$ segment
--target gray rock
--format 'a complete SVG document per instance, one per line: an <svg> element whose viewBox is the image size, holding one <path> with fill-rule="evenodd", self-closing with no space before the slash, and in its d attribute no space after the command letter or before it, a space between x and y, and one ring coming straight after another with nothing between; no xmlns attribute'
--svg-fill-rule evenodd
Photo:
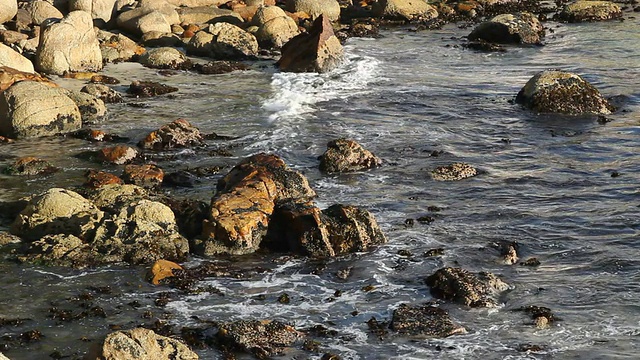
<svg viewBox="0 0 640 360"><path fill-rule="evenodd" d="M49 23L42 28L38 50L36 54L36 68L43 73L62 75L65 72L96 71L101 70L103 65L99 43L95 34L91 17L86 11L73 11L61 20Z"/></svg>
<svg viewBox="0 0 640 360"><path fill-rule="evenodd" d="M454 323L446 310L434 306L430 304L418 305L401 304L393 313L390 328L398 333L415 337L446 337L457 334L463 334L467 332L463 327Z"/></svg>
<svg viewBox="0 0 640 360"><path fill-rule="evenodd" d="M136 35L142 35L147 32L152 31L156 31L164 33L171 33L171 25L180 23L180 18L174 6L163 0L143 0L138 3L138 7L128 11L122 12L117 18L117 26L121 29Z"/></svg>
<svg viewBox="0 0 640 360"><path fill-rule="evenodd" d="M204 144L204 139L198 128L194 126L185 119L178 119L170 123L164 125L149 134L142 140L137 145L145 149L164 150L174 148L182 148L187 147L200 146Z"/></svg>
<svg viewBox="0 0 640 360"><path fill-rule="evenodd" d="M217 334L219 341L229 347L239 349L252 354L260 358L270 358L276 356L283 355L287 347L291 346L304 336L293 327L278 321L254 321L239 321L222 324Z"/></svg>
<svg viewBox="0 0 640 360"><path fill-rule="evenodd" d="M50 266L59 266L77 268L83 268L93 266L101 262L98 260L99 256L94 252L90 245L84 242L79 238L73 235L65 234L57 234L55 235L46 235L30 244L24 255L19 256L20 261L41 265Z"/></svg>
<svg viewBox="0 0 640 360"><path fill-rule="evenodd" d="M10 165L3 169L3 173L10 175L17 176L33 176L43 174L47 174L55 172L59 170L46 160L34 157L20 157Z"/></svg>
<svg viewBox="0 0 640 360"><path fill-rule="evenodd" d="M20 54L7 45L0 43L0 66L5 66L9 67L25 72L33 73L34 69L33 65L30 60Z"/></svg>
<svg viewBox="0 0 640 360"><path fill-rule="evenodd" d="M73 90L65 90L66 95L76 103L80 112L83 124L98 122L107 114L107 109L103 100L93 95L84 92Z"/></svg>
<svg viewBox="0 0 640 360"><path fill-rule="evenodd" d="M109 62L130 61L134 56L139 55L145 52L144 48L140 46L135 42L124 35L120 34L116 34L100 30L97 34L100 44L100 48L104 62Z"/></svg>
<svg viewBox="0 0 640 360"><path fill-rule="evenodd" d="M139 62L143 65L151 68L168 69L190 69L193 65L191 61L180 51L174 48L166 47L160 47L162 48L151 49L140 56Z"/></svg>
<svg viewBox="0 0 640 360"><path fill-rule="evenodd" d="M431 172L431 176L433 180L440 181L457 181L472 177L477 175L477 170L469 164L456 162L446 166L441 166L437 167Z"/></svg>
<svg viewBox="0 0 640 360"><path fill-rule="evenodd" d="M237 13L227 9L222 9L210 6L202 6L198 7L184 7L177 9L177 11L180 17L181 23L186 24L203 24L221 22L226 22L235 25L239 25L244 22L243 18Z"/></svg>
<svg viewBox="0 0 640 360"><path fill-rule="evenodd" d="M136 328L128 331L119 331L109 334L101 345L99 349L90 354L86 359L122 360L126 359L135 360L196 360L200 357L185 344L175 339L156 334L151 330L140 328Z"/></svg>
<svg viewBox="0 0 640 360"><path fill-rule="evenodd" d="M286 0L286 7L288 11L293 13L298 12L303 12L309 15L314 20L321 15L323 15L332 22L337 21L340 16L340 4L335 0Z"/></svg>
<svg viewBox="0 0 640 360"><path fill-rule="evenodd" d="M14 18L17 14L18 8L17 0L5 0L0 3L0 24L4 24L6 22Z"/></svg>
<svg viewBox="0 0 640 360"><path fill-rule="evenodd" d="M381 0L374 4L373 9L375 15L381 17L392 20L414 21L415 20L431 20L437 18L439 14L435 7L434 7L423 0Z"/></svg>
<svg viewBox="0 0 640 360"><path fill-rule="evenodd" d="M20 4L21 8L25 11L30 22L30 24L38 25L39 26L48 19L62 19L64 16L58 9L49 2L44 0L36 0Z"/></svg>
<svg viewBox="0 0 640 360"><path fill-rule="evenodd" d="M488 42L504 44L539 44L541 43L545 33L543 26L534 14L528 13L522 13L518 14L504 14L496 16L488 21L481 23L468 35L468 39L473 41L478 40L483 40Z"/></svg>
<svg viewBox="0 0 640 360"><path fill-rule="evenodd" d="M81 115L77 106L60 88L50 87L34 81L23 81L16 83L0 94L0 135L12 138L29 138L47 136L70 132L77 130L81 127Z"/></svg>
<svg viewBox="0 0 640 360"><path fill-rule="evenodd" d="M564 6L558 17L562 20L575 23L578 22L602 21L622 18L622 12L620 7L618 4L608 1L595 1L579 0Z"/></svg>
<svg viewBox="0 0 640 360"><path fill-rule="evenodd" d="M496 307L497 303L494 297L500 293L508 289L508 285L491 273L482 272L477 275L475 275L466 270L459 268L446 267L437 271L432 275L426 278L426 283L430 288L431 293L434 297L452 301L472 307Z"/></svg>
<svg viewBox="0 0 640 360"><path fill-rule="evenodd" d="M80 10L90 13L94 20L105 24L112 20L111 19L115 17L117 11L116 4L117 0L69 0L69 11L73 11Z"/></svg>
<svg viewBox="0 0 640 360"><path fill-rule="evenodd" d="M225 23L216 23L203 30L199 31L192 37L187 46L187 51L189 54L205 56L219 60L230 60L241 59L257 55L258 49L258 43L256 37L235 25Z"/></svg>
<svg viewBox="0 0 640 360"><path fill-rule="evenodd" d="M129 184L125 185L117 184L110 184L94 189L88 191L86 195L87 199L91 200L97 207L104 211L111 213L117 213L128 204L137 202L148 198L148 194L146 190L138 186Z"/></svg>
<svg viewBox="0 0 640 360"><path fill-rule="evenodd" d="M377 167L381 165L382 161L369 151L365 149L359 144L353 140L341 138L331 141L327 144L327 150L320 158L320 170L329 173L333 173L359 171L365 170Z"/></svg>
<svg viewBox="0 0 640 360"><path fill-rule="evenodd" d="M105 103L119 103L124 102L122 95L115 90L106 85L100 84L95 84L91 83L84 86L80 91L91 95L101 100Z"/></svg>
<svg viewBox="0 0 640 360"><path fill-rule="evenodd" d="M299 30L295 21L290 17L280 8L276 6L265 6L259 8L253 18L253 22L258 28L255 35L260 45L267 48L273 47L280 48L292 38L299 34Z"/></svg>

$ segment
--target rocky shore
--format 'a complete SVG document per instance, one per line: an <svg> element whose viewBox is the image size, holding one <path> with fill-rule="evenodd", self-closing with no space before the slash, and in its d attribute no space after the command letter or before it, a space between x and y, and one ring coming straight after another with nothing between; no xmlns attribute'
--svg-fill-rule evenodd
<svg viewBox="0 0 640 360"><path fill-rule="evenodd" d="M226 141L232 138L202 131L187 119L177 117L137 140L99 130L101 121L109 115L109 107L132 98L164 97L168 103L180 88L152 81L132 81L124 94L114 89L119 80L100 73L106 63L134 62L159 71L179 71L210 75L261 69L257 64L267 62L282 72L331 72L344 62L344 42L351 37L379 37L381 29L402 25L413 31L431 30L453 22L473 27L459 45L478 51L509 51L513 47L543 45L548 31L544 24L550 19L566 22L620 21L639 9L636 5L602 1L558 2L553 6L535 1L457 1L427 2L420 0L339 1L335 0L232 0L3 0L0 11L0 154L3 146L59 137L101 144L100 149L77 155L96 164L85 175L85 182L63 187L54 184L46 191L1 204L1 222L9 231L0 233L0 243L10 255L8 261L40 266L94 269L119 264L148 270L148 281L159 288L175 291L171 296L161 293L154 302L161 308L181 294L206 293L214 297L215 289L200 287L205 278L243 278L251 271L238 266L247 255L268 254L294 257L309 262L366 254L395 240L385 235L372 210L355 204L330 204L322 209L313 185L301 171L274 152L259 152L238 161L230 169L194 168L165 173L161 159L185 150L205 154L211 140ZM216 348L229 359L242 352L263 359L292 353L304 358L341 359L340 355L321 350L335 335L321 325L301 328L278 317L202 323L199 327L171 326L158 322L112 331L81 356L86 359L198 359L197 349ZM367 323L371 336L387 342L389 338L439 338L463 334L474 324L459 324L443 306L501 308L501 296L514 287L518 276L507 277L486 272L473 273L452 263L430 274L420 274L416 289L430 293L435 301L414 304L398 303L385 319L372 318ZM534 75L512 99L520 111L571 116L602 116L616 112L616 104L578 74L552 69ZM328 142L326 152L318 155L316 167L326 176L371 171L388 164L353 139L338 138ZM65 170L27 152L17 159L1 158L3 175L33 179ZM428 170L431 181L470 181L483 174L480 164L453 163ZM209 202L173 194L172 190L187 188L213 174L220 174ZM517 242L500 244L495 261L506 266L539 266L535 257L520 261ZM547 308L532 303L517 310L530 316L532 327L546 328L561 320ZM12 350L50 335L35 330L5 337L0 347L10 359ZM78 312L51 310L52 317L65 321L108 316L98 307L86 306ZM61 78L82 82L81 91L63 88ZM24 322L0 313L0 328ZM349 268L335 276L349 282ZM285 305L289 300L285 293L278 301ZM434 218L424 217L416 220L426 224ZM202 260L198 265L187 262L194 257ZM87 304L95 294L83 293ZM210 260L230 260L224 266ZM63 358L71 355L59 353L50 357ZM414 219L407 219L404 226L413 226ZM438 256L444 250L435 248L432 254Z"/></svg>

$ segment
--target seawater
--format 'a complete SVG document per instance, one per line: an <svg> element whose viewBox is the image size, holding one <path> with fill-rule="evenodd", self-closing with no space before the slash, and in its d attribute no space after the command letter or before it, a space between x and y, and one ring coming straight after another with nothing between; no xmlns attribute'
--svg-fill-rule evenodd
<svg viewBox="0 0 640 360"><path fill-rule="evenodd" d="M226 321L242 319L280 319L302 328L320 324L337 331L338 336L321 341L321 350L339 354L345 359L571 359L636 358L640 347L640 284L638 193L640 159L637 154L640 117L640 25L635 21L577 24L545 23L549 30L544 47L509 47L506 53L483 53L461 48L462 37L471 30L449 25L436 31L410 32L403 28L385 30L381 39L350 39L346 46L347 62L329 74L286 74L275 71L268 60L255 65L254 70L217 76L178 72L170 76L132 64L109 64L104 72L123 81L116 89L124 91L131 80L154 80L181 88L173 98L128 99L135 107L124 104L109 105L110 117L91 127L129 137L132 145L162 124L184 117L204 131L233 136L235 140L211 142L210 146L228 146L234 157L217 157L184 150L175 160L158 162L167 171L191 166L232 166L245 156L259 152L273 152L283 157L289 166L304 173L318 193L317 202L322 208L338 202L362 206L373 212L390 242L373 251L323 262L284 256L249 256L236 261L243 267L268 269L243 280L222 278L206 279L202 284L214 286L225 295L177 295L164 309L153 306L153 298L167 289L146 284L143 268L116 266L84 271L2 263L3 289L0 295L0 317L33 319L18 327L0 327L4 335L37 328L44 336L41 341L5 351L11 359L43 359L56 350L65 355L80 356L91 343L115 328L128 328L159 319L182 326L196 326L203 321ZM392 335L382 341L367 332L367 319L388 320L398 304L433 301L423 279L442 266L460 266L472 271L491 271L511 285L496 309L470 309L454 304L441 304L469 333L444 339L409 339ZM594 116L573 117L535 114L509 102L531 76L549 67L578 73L608 96L615 96L621 109L602 123ZM67 138L29 140L0 146L0 160L8 164L15 156L39 156L64 169L45 178L18 179L0 176L0 200L13 200L54 186L63 187L80 185L84 171L98 166L73 155L104 146ZM382 168L356 174L322 175L316 167L327 142L338 137L352 137L384 160ZM48 318L50 307L78 309L78 293L94 291L89 286L111 286L111 294L96 294L91 303L102 307L109 316L105 319L92 317L68 323ZM457 161L468 162L482 171L478 177L458 182L435 182L427 176L432 168ZM496 243L517 241L522 260L535 256L542 264L537 267L500 265ZM512 311L526 305L547 306L562 320L545 329L536 329L523 313ZM175 195L209 201L219 175L212 175L193 188L166 190ZM405 220L428 215L436 220L405 227ZM197 350L203 359L215 359L221 356L215 349ZM444 247L444 257L422 257L425 250ZM543 347L536 354L517 351L525 343ZM334 273L351 266L352 276L340 281ZM64 86L81 88L81 81L59 79ZM290 304L279 304L276 299L283 293L290 295ZM409 258L397 254L400 249L414 254ZM141 318L142 311L150 311L149 319Z"/></svg>

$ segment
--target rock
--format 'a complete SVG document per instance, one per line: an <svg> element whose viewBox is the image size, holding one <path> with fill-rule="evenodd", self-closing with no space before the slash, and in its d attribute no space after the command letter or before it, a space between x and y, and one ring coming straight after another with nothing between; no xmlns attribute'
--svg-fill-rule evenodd
<svg viewBox="0 0 640 360"><path fill-rule="evenodd" d="M110 62L131 61L134 56L143 54L146 50L135 42L124 35L120 34L115 34L104 31L98 31L98 35L100 42L100 48L103 59L106 62Z"/></svg>
<svg viewBox="0 0 640 360"><path fill-rule="evenodd" d="M512 265L518 262L519 258L517 253L518 245L516 242L510 242L508 243L504 243L500 245L501 262L506 265Z"/></svg>
<svg viewBox="0 0 640 360"><path fill-rule="evenodd" d="M353 140L341 138L336 140L330 141L327 145L327 150L320 158L320 170L329 173L344 172L361 171L377 167L381 165L382 161L369 151L365 149L359 144Z"/></svg>
<svg viewBox="0 0 640 360"><path fill-rule="evenodd" d="M483 40L490 43L509 44L541 44L543 38L545 33L543 26L534 14L524 12L517 14L502 14L480 24L468 35L468 39L472 41Z"/></svg>
<svg viewBox="0 0 640 360"><path fill-rule="evenodd" d="M144 46L151 47L164 47L164 48L176 46L182 46L182 41L178 35L171 33L166 33L154 31L148 31L142 36L141 41Z"/></svg>
<svg viewBox="0 0 640 360"><path fill-rule="evenodd" d="M101 100L105 103L119 103L124 102L122 95L108 86L101 84L86 84L80 91L91 95Z"/></svg>
<svg viewBox="0 0 640 360"><path fill-rule="evenodd" d="M571 73L554 70L546 70L539 73L532 77L516 96L515 102L523 105L528 108L541 113L560 113L572 115L589 114L600 114L604 115L612 113L615 109L600 93L598 90L578 75Z"/></svg>
<svg viewBox="0 0 640 360"><path fill-rule="evenodd" d="M208 75L215 74L222 74L231 72L236 71L243 71L251 68L243 63L234 61L229 61L221 60L219 61L215 61L204 64L196 64L194 68L199 73Z"/></svg>
<svg viewBox="0 0 640 360"><path fill-rule="evenodd" d="M566 5L559 14L559 19L572 23L610 20L622 18L622 12L620 6L614 2L606 1L579 0Z"/></svg>
<svg viewBox="0 0 640 360"><path fill-rule="evenodd" d="M150 97L162 95L169 93L178 91L178 88L167 85L161 84L157 82L149 81L142 81L134 80L130 85L127 92L137 97Z"/></svg>
<svg viewBox="0 0 640 360"><path fill-rule="evenodd" d="M143 165L126 165L124 171L122 178L126 184L127 183L137 185L146 188L155 188L160 186L164 177L164 172L158 166L151 164L145 164Z"/></svg>
<svg viewBox="0 0 640 360"><path fill-rule="evenodd" d="M109 23L116 16L117 10L117 0L69 0L68 10L71 11L81 10L90 13L94 22L98 25L103 25Z"/></svg>
<svg viewBox="0 0 640 360"><path fill-rule="evenodd" d="M456 162L446 166L441 166L436 168L431 172L431 176L433 180L440 181L456 181L461 180L472 177L477 175L477 170L468 164Z"/></svg>
<svg viewBox="0 0 640 360"><path fill-rule="evenodd" d="M42 27L39 46L36 55L35 65L38 70L45 73L61 75L67 71L73 72L82 71L97 71L103 69L102 56L97 38L94 31L91 16L83 11L75 11L70 13L61 20L48 23Z"/></svg>
<svg viewBox="0 0 640 360"><path fill-rule="evenodd" d="M29 60L8 46L0 42L0 66L12 68L21 71L29 73L34 73L34 69L33 65L30 60Z"/></svg>
<svg viewBox="0 0 640 360"><path fill-rule="evenodd" d="M18 257L20 261L41 265L50 266L59 266L77 268L83 268L95 265L96 255L92 250L91 247L76 236L67 234L57 234L55 235L46 235L30 244L24 255Z"/></svg>
<svg viewBox="0 0 640 360"><path fill-rule="evenodd" d="M546 328L551 323L562 320L553 314L550 308L530 305L515 310L517 311L521 311L525 313L530 316L533 321L533 325L534 325L538 328Z"/></svg>
<svg viewBox="0 0 640 360"><path fill-rule="evenodd" d="M77 193L72 191L58 188L52 188L41 194L35 196L30 199L27 205L20 213L12 225L11 232L28 240L36 240L46 235L53 234L62 234L73 235L83 238L89 238L91 232L104 215L94 204Z"/></svg>
<svg viewBox="0 0 640 360"><path fill-rule="evenodd" d="M267 48L280 48L288 41L299 34L298 26L294 20L290 17L280 8L276 6L259 7L253 19L254 24L259 27L255 34L256 38L261 46Z"/></svg>
<svg viewBox="0 0 640 360"><path fill-rule="evenodd" d="M126 184L128 185L111 184L109 185L105 185L90 191L86 194L87 198L93 202L99 209L112 213L116 213L129 204L137 202L148 198L148 194L146 190L136 185Z"/></svg>
<svg viewBox="0 0 640 360"><path fill-rule="evenodd" d="M438 12L435 7L434 7L423 0L379 0L373 7L374 15L380 17L391 20L414 21L418 20L427 21L435 19L438 17Z"/></svg>
<svg viewBox="0 0 640 360"><path fill-rule="evenodd" d="M202 233L202 225L208 214L210 212L208 203L202 201L191 199L181 199L183 200L169 198L162 201L165 205L169 206L176 216L176 220L180 233L189 239L193 239Z"/></svg>
<svg viewBox="0 0 640 360"><path fill-rule="evenodd" d="M244 22L244 19L238 14L228 9L222 9L210 6L200 6L198 7L184 7L177 9L180 18L181 24L213 24L219 22L224 22L239 26Z"/></svg>
<svg viewBox="0 0 640 360"><path fill-rule="evenodd" d="M340 4L335 0L286 0L286 10L292 13L301 12L308 14L311 18L313 20L317 19L321 14L331 22L334 22L338 20L340 16Z"/></svg>
<svg viewBox="0 0 640 360"><path fill-rule="evenodd" d="M49 2L45 0L34 0L36 1L23 2L24 6L21 5L21 9L24 9L29 22L29 24L40 26L48 19L62 19L64 16L58 9Z"/></svg>
<svg viewBox="0 0 640 360"><path fill-rule="evenodd" d="M521 266L531 266L533 267L541 265L541 263L537 258L533 257L532 257L520 263Z"/></svg>
<svg viewBox="0 0 640 360"><path fill-rule="evenodd" d="M304 336L293 327L276 320L272 321L268 320L264 321L246 321L243 320L221 325L217 334L218 341L226 346L246 352L263 359L283 355L286 349L301 339Z"/></svg>
<svg viewBox="0 0 640 360"><path fill-rule="evenodd" d="M204 139L198 128L195 127L185 119L178 119L170 123L164 125L157 130L152 132L143 140L139 142L138 146L145 149L163 150L165 149L189 147L196 146L200 146L204 144Z"/></svg>
<svg viewBox="0 0 640 360"><path fill-rule="evenodd" d="M175 269L180 270L184 269L180 265L173 262L161 259L155 262L151 268L149 274L150 282L155 285L159 285L162 280L173 276L173 270Z"/></svg>
<svg viewBox="0 0 640 360"><path fill-rule="evenodd" d="M319 16L314 22L308 33L299 34L293 38L282 47L282 55L277 64L281 71L292 72L327 72L338 66L343 61L343 49L338 38L334 35L332 26L327 17Z"/></svg>
<svg viewBox="0 0 640 360"><path fill-rule="evenodd" d="M0 231L0 248L10 244L17 244L22 242L22 240L20 237L16 236L4 231ZM2 360L1 356L0 360Z"/></svg>
<svg viewBox="0 0 640 360"><path fill-rule="evenodd" d="M87 359L121 360L125 359L134 360L195 360L199 358L187 345L175 339L159 335L150 330L142 328L136 328L128 331L119 331L109 334L101 345L98 351L88 356Z"/></svg>
<svg viewBox="0 0 640 360"><path fill-rule="evenodd" d="M128 140L125 138L121 137L117 135L108 134L100 130L93 130L89 128L85 128L70 134L75 138L89 141L94 142L110 142Z"/></svg>
<svg viewBox="0 0 640 360"><path fill-rule="evenodd" d="M123 184L123 180L113 174L102 171L97 171L92 169L88 171L85 175L87 179L83 186L89 187L95 189L108 185L113 184Z"/></svg>
<svg viewBox="0 0 640 360"><path fill-rule="evenodd" d="M117 79L106 75L95 75L91 77L90 82L94 84L109 84L113 85L118 84L121 82Z"/></svg>
<svg viewBox="0 0 640 360"><path fill-rule="evenodd" d="M73 90L65 90L65 93L69 98L75 102L80 112L83 124L92 123L99 121L106 115L107 111L104 101L93 95L84 92Z"/></svg>
<svg viewBox="0 0 640 360"><path fill-rule="evenodd" d="M98 159L101 161L118 165L127 164L138 156L138 151L134 148L128 146L120 145L104 148L98 151Z"/></svg>
<svg viewBox="0 0 640 360"><path fill-rule="evenodd" d="M431 293L434 297L452 301L472 307L495 307L497 304L493 296L508 289L508 285L491 273L481 272L477 276L464 269L458 268L445 267L426 278L426 283L430 288Z"/></svg>
<svg viewBox="0 0 640 360"><path fill-rule="evenodd" d="M41 76L37 74L26 72L21 71L16 69L4 66L0 66L0 92L4 91L17 82L25 80L35 81L40 82L47 86L52 87L59 87L50 80Z"/></svg>
<svg viewBox="0 0 640 360"><path fill-rule="evenodd" d="M138 7L131 10L122 12L117 18L117 24L119 28L136 35L142 35L147 32L154 31L165 33L171 33L171 25L180 24L180 18L174 6L163 0L143 0L138 3Z"/></svg>
<svg viewBox="0 0 640 360"><path fill-rule="evenodd" d="M0 94L0 135L12 138L30 138L54 135L78 130L81 126L81 115L77 106L60 88L53 88L36 81L21 81L13 85Z"/></svg>
<svg viewBox="0 0 640 360"><path fill-rule="evenodd" d="M215 6L219 6L225 4L228 0L166 0L171 4L177 7L190 8L196 7Z"/></svg>
<svg viewBox="0 0 640 360"><path fill-rule="evenodd" d="M189 69L193 67L192 62L180 51L174 48L166 47L157 48L149 50L140 56L139 62L146 67L162 69Z"/></svg>
<svg viewBox="0 0 640 360"><path fill-rule="evenodd" d="M389 327L394 331L406 335L424 337L446 337L457 334L463 334L467 331L462 327L456 324L451 320L447 311L431 304L417 305L401 304L393 313L392 320Z"/></svg>
<svg viewBox="0 0 640 360"><path fill-rule="evenodd" d="M190 54L204 56L219 60L234 60L247 58L257 55L258 49L258 44L256 39L253 35L234 25L226 23L216 23L203 30L199 31L192 37L187 45L187 53Z"/></svg>
<svg viewBox="0 0 640 360"><path fill-rule="evenodd" d="M18 11L18 7L17 0L4 0L0 5L0 24L3 24L15 17Z"/></svg>
<svg viewBox="0 0 640 360"><path fill-rule="evenodd" d="M33 157L23 157L18 159L12 164L6 167L3 171L4 173L9 175L30 176L36 175L47 174L58 171L58 169L51 165L48 161L41 159Z"/></svg>
<svg viewBox="0 0 640 360"><path fill-rule="evenodd" d="M11 45L19 43L22 41L25 41L29 39L29 35L17 31L7 30L0 30L0 41L5 44L7 45Z"/></svg>

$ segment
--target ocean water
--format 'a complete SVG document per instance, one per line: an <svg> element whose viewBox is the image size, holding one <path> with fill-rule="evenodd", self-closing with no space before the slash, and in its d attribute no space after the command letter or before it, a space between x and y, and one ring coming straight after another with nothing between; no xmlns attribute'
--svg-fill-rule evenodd
<svg viewBox="0 0 640 360"><path fill-rule="evenodd" d="M274 152L308 177L322 208L338 202L362 206L373 212L389 241L374 251L325 261L277 255L257 255L233 259L233 266L264 269L245 279L213 278L202 281L225 294L183 295L175 292L166 307L154 306L154 299L169 288L148 285L143 267L112 266L83 271L2 262L3 290L0 294L0 318L29 318L20 326L0 326L3 338L36 328L43 335L40 341L2 349L10 359L44 359L55 353L77 357L108 332L161 320L176 326L197 326L203 322L245 319L278 319L302 328L321 325L338 332L333 338L319 339L321 354L292 351L288 357L319 359L324 351L338 354L344 359L635 359L640 349L640 229L639 210L640 158L637 153L640 119L640 26L637 20L584 24L545 23L550 30L544 46L510 47L503 53L483 53L462 48L463 38L470 30L450 25L436 31L414 32L404 28L385 30L381 39L350 39L346 46L347 62L329 74L287 74L276 72L269 61L257 63L251 71L214 76L177 72L170 76L132 64L108 65L104 72L122 80L121 91L134 79L159 81L181 88L173 97L127 100L129 104L110 105L108 118L90 127L129 137L132 145L162 124L184 117L204 131L237 137L233 140L209 142L210 148L227 147L233 157L212 156L198 151L184 151L169 160L157 157L158 164L167 171L197 166L232 166L241 159L256 152ZM471 271L491 271L511 286L499 299L498 309L472 309L449 303L440 304L469 332L444 339L411 339L391 334L382 340L369 333L366 321L373 317L384 322L401 303L418 304L433 300L423 279L443 266L460 266ZM520 88L539 71L551 68L577 72L621 106L604 124L594 116L538 115L511 103ZM48 188L80 185L84 171L98 166L73 155L104 146L67 138L50 138L0 145L0 161L8 163L16 156L39 156L64 169L44 178L18 179L0 175L0 200L13 200ZM338 137L352 137L384 160L382 168L354 174L326 175L319 172L317 157L325 151L327 142ZM482 171L477 177L458 182L436 182L429 178L430 169L458 161L469 163ZM517 241L521 260L536 256L542 264L538 267L501 264L496 244ZM514 310L527 305L547 306L562 320L538 330L524 314ZM165 189L173 195L209 201L222 170L191 189ZM89 316L69 323L51 317L51 307L77 310L101 306L107 317ZM198 349L201 359L216 359L222 356L216 349ZM432 223L405 226L405 219L433 216ZM443 247L444 256L423 257L424 251ZM352 275L346 280L337 279L335 272L351 267ZM539 345L542 351L525 352L518 350L525 344ZM79 89L81 81L60 79L62 85ZM287 292L291 303L281 305L276 299ZM414 256L398 255L400 249ZM120 167L107 168L117 174ZM192 265L205 259L193 258Z"/></svg>

